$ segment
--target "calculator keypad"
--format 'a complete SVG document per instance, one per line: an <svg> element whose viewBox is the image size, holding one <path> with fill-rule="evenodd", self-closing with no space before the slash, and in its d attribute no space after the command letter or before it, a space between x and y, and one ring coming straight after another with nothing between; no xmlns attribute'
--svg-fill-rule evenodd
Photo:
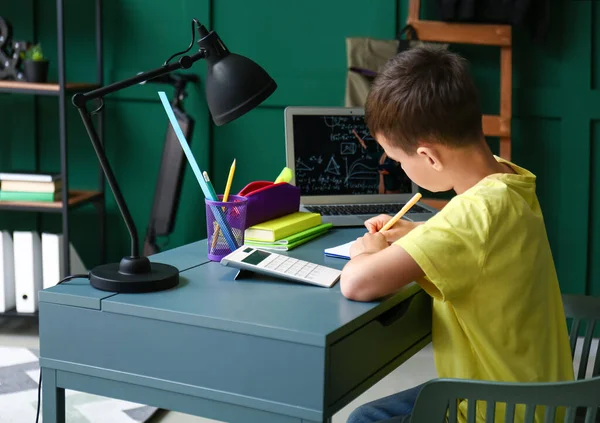
<svg viewBox="0 0 600 423"><path fill-rule="evenodd" d="M261 267L290 276L293 276L313 282L317 283L321 280L326 280L338 272L333 269L329 269L329 268L305 261L281 255L276 255L274 254L271 259L261 264Z"/></svg>

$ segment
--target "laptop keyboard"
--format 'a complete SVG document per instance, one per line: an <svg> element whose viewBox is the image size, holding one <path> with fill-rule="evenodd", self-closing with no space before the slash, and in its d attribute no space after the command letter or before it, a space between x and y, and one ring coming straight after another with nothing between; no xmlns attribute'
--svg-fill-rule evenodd
<svg viewBox="0 0 600 423"><path fill-rule="evenodd" d="M371 215L386 214L395 215L406 203L389 203L387 204L369 204L347 205L316 205L304 206L308 211L320 214L324 216L341 215ZM430 211L418 205L414 205L409 211L408 214L415 213L431 213Z"/></svg>

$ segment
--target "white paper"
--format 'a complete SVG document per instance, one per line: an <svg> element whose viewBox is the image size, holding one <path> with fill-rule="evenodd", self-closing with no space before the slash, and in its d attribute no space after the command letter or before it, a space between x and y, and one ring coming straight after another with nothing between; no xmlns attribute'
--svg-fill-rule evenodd
<svg viewBox="0 0 600 423"><path fill-rule="evenodd" d="M324 250L325 254L328 256L340 258L350 259L350 249L352 245L355 241L352 241L345 244L330 248Z"/></svg>

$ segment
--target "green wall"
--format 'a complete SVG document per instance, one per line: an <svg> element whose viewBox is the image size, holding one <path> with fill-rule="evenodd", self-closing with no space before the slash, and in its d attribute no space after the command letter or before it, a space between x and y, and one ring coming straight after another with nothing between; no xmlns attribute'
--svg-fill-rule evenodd
<svg viewBox="0 0 600 423"><path fill-rule="evenodd" d="M105 0L105 83L109 83L158 66L173 53L188 46L192 16L216 30L232 51L247 55L265 67L280 86L274 95L253 112L221 128L211 125L203 97L203 84L192 87L186 108L197 120L191 148L202 166L208 169L217 188L223 186L232 159L238 158L234 192L253 180L273 180L285 163L283 109L290 105L343 105L345 81L345 36L393 37L406 18L407 0L343 0L288 2L273 0L243 1L173 0L169 3L155 0ZM600 210L600 175L592 166L600 157L600 96L597 88L600 78L597 48L600 37L600 7L591 0L561 2L554 2L550 40L543 46L534 43L521 30L514 30L513 77L513 159L538 175L538 190L563 291L600 295L600 225L595 218ZM137 86L110 97L106 103L107 151L142 238L147 223L167 120L156 96L156 86ZM4 94L0 98L1 127L0 168L33 167L33 123L37 121L44 154L41 163L45 168L58 165L56 98L39 99L39 116L32 116L35 107L33 98ZM79 82L94 77L92 1L66 0L68 79ZM39 36L51 60L56 58L54 2L50 1L3 1L1 15L13 22L17 36L31 39L33 24L29 5L40 12ZM197 240L205 234L202 194L188 167L185 177L182 200L173 236L160 242L167 248ZM452 46L470 59L482 94L485 113L498 113L499 51L495 47ZM94 188L97 178L97 165L79 119L71 108L69 120L69 137L71 186L78 188ZM74 242L90 266L97 263L96 246L88 231L96 225L95 211L90 206L72 213ZM127 233L109 194L108 259L117 260L128 250ZM35 227L36 216L1 212L2 227ZM42 228L60 228L58 218L44 215L39 223ZM203 76L206 68L199 62L193 69Z"/></svg>

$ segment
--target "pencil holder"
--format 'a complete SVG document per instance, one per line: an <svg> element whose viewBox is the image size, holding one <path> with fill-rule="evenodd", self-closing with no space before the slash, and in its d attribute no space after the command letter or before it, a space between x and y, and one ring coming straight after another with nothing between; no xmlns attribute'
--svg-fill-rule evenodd
<svg viewBox="0 0 600 423"><path fill-rule="evenodd" d="M247 199L242 196L230 195L227 202L217 201L212 201L205 198L206 209L208 256L208 260L220 262L222 258L243 245L244 241L244 234L246 221ZM219 200L222 200L223 196L219 194ZM221 227L225 224L225 228Z"/></svg>

